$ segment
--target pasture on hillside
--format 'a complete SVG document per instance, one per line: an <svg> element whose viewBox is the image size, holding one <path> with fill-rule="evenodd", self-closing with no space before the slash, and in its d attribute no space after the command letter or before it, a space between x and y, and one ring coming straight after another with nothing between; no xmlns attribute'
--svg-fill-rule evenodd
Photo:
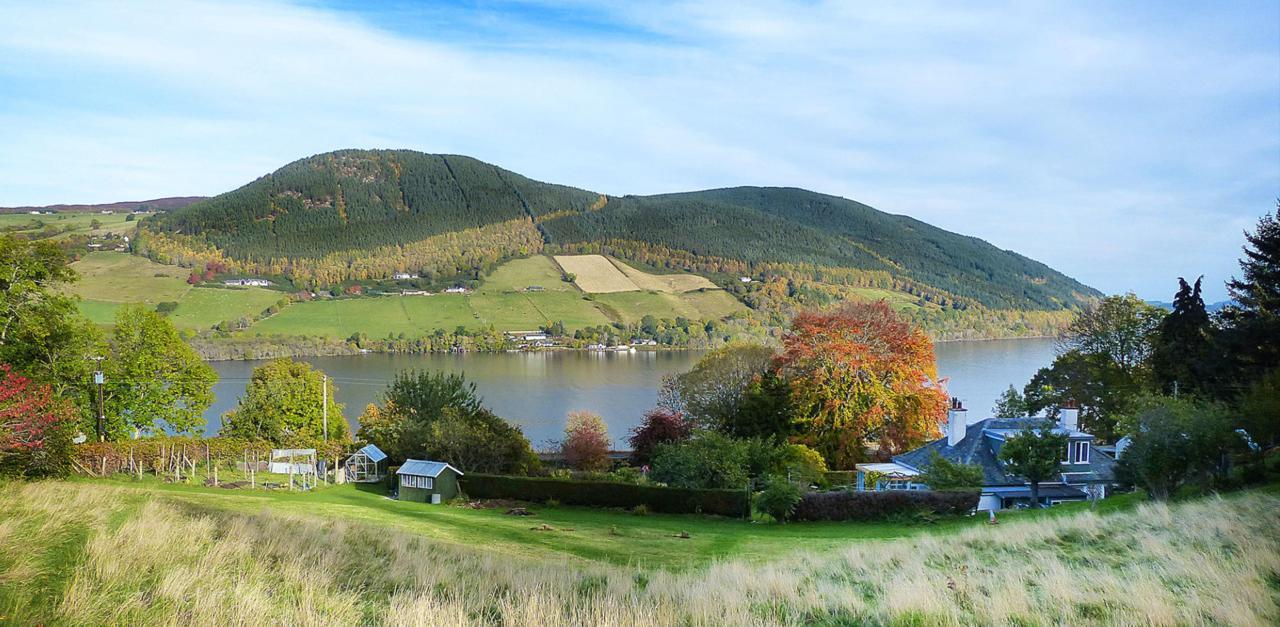
<svg viewBox="0 0 1280 627"><path fill-rule="evenodd" d="M69 266L80 275L80 279L65 288L68 292L89 300L114 303L128 303L139 302L151 305L166 301L177 301L191 288L185 281L190 271L181 267L158 264L143 257L117 252L91 252Z"/></svg>
<svg viewBox="0 0 1280 627"><path fill-rule="evenodd" d="M78 213L59 213L52 215L0 214L0 230L8 230L38 239L43 231L52 228L58 232L49 239L56 240L75 235L103 235L110 233L121 235L131 235L136 229L137 221L128 219L129 215L126 211L109 214ZM92 224L96 220L99 224L99 229L93 229Z"/></svg>
<svg viewBox="0 0 1280 627"><path fill-rule="evenodd" d="M645 290L678 293L705 289L709 290L718 289L716 285L703 276L692 274L653 274L644 272L616 259L609 259L617 268L641 290Z"/></svg>
<svg viewBox="0 0 1280 627"><path fill-rule="evenodd" d="M529 286L537 286L542 288L544 292L575 292L579 291L571 283L564 281L561 271L546 255L536 255L530 257L512 260L502 264L491 273L485 277L475 292L482 293L524 292Z"/></svg>
<svg viewBox="0 0 1280 627"><path fill-rule="evenodd" d="M492 324L501 331L524 330L536 330L546 324L561 321L569 328L608 324L611 320L590 301L584 299L577 290L556 292L491 294L478 293L468 296L468 301L481 324Z"/></svg>
<svg viewBox="0 0 1280 627"><path fill-rule="evenodd" d="M594 300L604 305L624 322L629 323L639 322L645 315L651 314L659 318L719 319L740 311L746 311L746 306L727 293L719 289L676 294L644 291L597 294L591 296Z"/></svg>
<svg viewBox="0 0 1280 627"><path fill-rule="evenodd" d="M233 322L245 317L251 318L259 315L275 303L288 297L285 292L255 287L247 288L209 288L197 287L188 291L178 302L178 307L168 316L179 329L206 330L224 321Z"/></svg>
<svg viewBox="0 0 1280 627"><path fill-rule="evenodd" d="M582 291L594 294L619 292L638 291L640 288L605 257L601 255L559 255L554 257L556 261L565 272L574 275L574 282Z"/></svg>
<svg viewBox="0 0 1280 627"><path fill-rule="evenodd" d="M291 304L281 312L251 326L250 332L266 334L305 335L344 339L358 332L377 339L402 333L410 337L422 336L437 329L451 331L459 326L476 327L478 322L465 296L454 294L440 294L431 296L391 296L339 299L325 299Z"/></svg>
<svg viewBox="0 0 1280 627"><path fill-rule="evenodd" d="M346 485L306 493L229 491L146 480L12 483L0 487L0 614L17 623L119 624L226 623L707 625L714 624L1274 624L1280 613L1274 573L1280 572L1280 499L1273 488L1168 505L1125 501L1103 513L1076 506L1007 515L1000 526L986 526L980 518L953 519L936 526L845 523L772 525L689 516L652 516L534 505L535 517L506 517L501 510L404 503Z"/></svg>

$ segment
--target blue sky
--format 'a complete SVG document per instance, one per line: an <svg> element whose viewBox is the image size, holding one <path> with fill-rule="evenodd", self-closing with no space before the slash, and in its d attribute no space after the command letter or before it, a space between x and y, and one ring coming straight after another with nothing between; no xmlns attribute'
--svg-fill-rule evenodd
<svg viewBox="0 0 1280 627"><path fill-rule="evenodd" d="M473 155L530 176L613 194L662 192L745 184L797 186L853 198L893 213L906 214L1037 258L1099 289L1169 300L1179 275L1205 275L1209 300L1225 297L1222 282L1235 270L1243 233L1280 198L1280 2L1043 3L895 3L894 8L845 2L468 2L169 2L0 2L0 205L95 202L228 191L299 157L344 147L398 147Z"/></svg>

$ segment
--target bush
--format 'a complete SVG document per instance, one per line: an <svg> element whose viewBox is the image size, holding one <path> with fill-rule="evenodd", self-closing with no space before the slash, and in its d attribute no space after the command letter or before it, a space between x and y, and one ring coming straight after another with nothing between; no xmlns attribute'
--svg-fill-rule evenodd
<svg viewBox="0 0 1280 627"><path fill-rule="evenodd" d="M691 434L691 425L681 412L659 407L649 410L642 419L641 425L632 430L628 439L633 451L632 461L636 464L643 465L651 463L657 447L662 444L687 440Z"/></svg>
<svg viewBox="0 0 1280 627"><path fill-rule="evenodd" d="M584 411L575 411L569 413L565 430L565 439L560 445L565 464L577 470L590 471L604 471L611 465L608 456L610 441L605 424L599 415Z"/></svg>
<svg viewBox="0 0 1280 627"><path fill-rule="evenodd" d="M968 488L980 488L983 484L984 478L981 466L951 462L935 451L931 455L930 462L919 479L933 490L950 490Z"/></svg>
<svg viewBox="0 0 1280 627"><path fill-rule="evenodd" d="M611 482L573 481L551 478L492 475L469 473L461 478L461 488L470 498L493 499L513 499L535 502L555 500L566 505L625 508L633 509L643 505L645 511L669 513L698 513L737 517L745 517L749 511L749 500L746 490L723 490L674 488Z"/></svg>
<svg viewBox="0 0 1280 627"><path fill-rule="evenodd" d="M757 510L770 515L779 522L784 522L792 517L803 495L802 490L785 477L774 476L768 479L764 490L756 496L755 503Z"/></svg>
<svg viewBox="0 0 1280 627"><path fill-rule="evenodd" d="M822 493L811 493L803 495L796 506L793 519L808 521L875 521L918 516L924 513L943 515L964 515L976 508L980 493L976 491L892 491L874 492L835 491Z"/></svg>
<svg viewBox="0 0 1280 627"><path fill-rule="evenodd" d="M651 480L683 488L719 489L744 487L749 479L748 463L748 445L746 441L732 439L716 432L704 431L692 440L659 445L654 456Z"/></svg>

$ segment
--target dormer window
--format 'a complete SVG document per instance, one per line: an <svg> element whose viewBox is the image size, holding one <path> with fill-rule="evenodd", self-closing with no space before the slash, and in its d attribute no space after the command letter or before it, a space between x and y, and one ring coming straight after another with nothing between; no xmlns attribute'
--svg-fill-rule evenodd
<svg viewBox="0 0 1280 627"><path fill-rule="evenodd" d="M1086 440L1069 441L1062 464L1084 464L1089 463L1089 442Z"/></svg>

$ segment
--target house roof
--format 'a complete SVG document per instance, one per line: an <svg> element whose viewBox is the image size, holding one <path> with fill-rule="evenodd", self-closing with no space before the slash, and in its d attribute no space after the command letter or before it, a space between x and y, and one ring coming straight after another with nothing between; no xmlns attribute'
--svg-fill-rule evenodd
<svg viewBox="0 0 1280 627"><path fill-rule="evenodd" d="M355 454L363 454L373 462L379 462L387 458L387 455L374 444L369 444L358 450Z"/></svg>
<svg viewBox="0 0 1280 627"><path fill-rule="evenodd" d="M1059 484L1040 484L1038 496L1042 498L1086 498L1087 494L1083 491L1073 487ZM1031 494L1029 486L1003 486L984 489L983 492L1006 498L1029 498Z"/></svg>
<svg viewBox="0 0 1280 627"><path fill-rule="evenodd" d="M443 470L447 468L451 470L460 476L464 475L461 471L446 463L434 461L408 459L397 471L396 475L409 475L413 476L438 477Z"/></svg>
<svg viewBox="0 0 1280 627"><path fill-rule="evenodd" d="M982 468L985 486L1013 486L1024 485L1025 481L1019 477L1006 472L997 457L998 446L1005 438L1027 427L1042 427L1047 419L1040 417L1023 417L1019 418L989 418L966 425L965 437L953 447L949 445L946 437L931 442L922 447L893 457L892 461L922 472L929 465L933 451L952 462L977 465ZM1115 476L1115 460L1090 442L1089 464L1064 465L1064 482L1113 481ZM1073 439L1092 439L1091 435L1078 431L1069 431L1054 426L1053 432L1068 434Z"/></svg>

